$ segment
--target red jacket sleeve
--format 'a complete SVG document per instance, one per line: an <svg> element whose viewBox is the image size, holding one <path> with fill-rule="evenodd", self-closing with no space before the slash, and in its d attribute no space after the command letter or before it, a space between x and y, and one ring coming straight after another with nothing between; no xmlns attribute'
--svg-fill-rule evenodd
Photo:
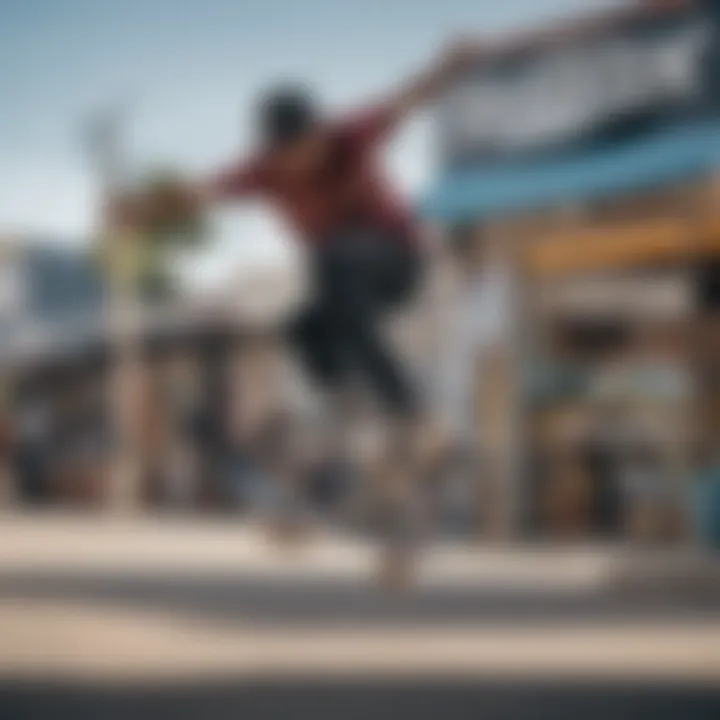
<svg viewBox="0 0 720 720"><path fill-rule="evenodd" d="M207 186L212 196L219 201L238 200L254 195L263 191L265 186L263 166L261 162L254 160L247 162L239 163L224 170L209 179Z"/></svg>
<svg viewBox="0 0 720 720"><path fill-rule="evenodd" d="M388 104L381 104L369 108L360 110L349 116L340 122L342 129L359 144L363 146L371 146L384 141L396 128L398 119L393 107Z"/></svg>

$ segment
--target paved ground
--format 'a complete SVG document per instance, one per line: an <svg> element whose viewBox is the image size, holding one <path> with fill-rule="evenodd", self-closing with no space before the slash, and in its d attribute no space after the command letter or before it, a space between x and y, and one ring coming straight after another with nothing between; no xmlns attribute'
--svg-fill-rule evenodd
<svg viewBox="0 0 720 720"><path fill-rule="evenodd" d="M353 717L476 717L479 710L491 717L537 717L541 708L560 717L718 717L720 677L720 595L712 579L717 565L705 560L700 585L691 558L660 556L633 557L608 549L589 548L537 550L442 547L427 553L415 590L389 594L371 584L374 551L362 543L319 535L295 553L279 553L254 529L227 523L79 519L56 517L0 518L0 717L239 717L260 717L258 707L274 716ZM655 580L648 584L626 582L643 568ZM655 582L671 566L671 582Z"/></svg>
<svg viewBox="0 0 720 720"><path fill-rule="evenodd" d="M67 720L261 720L272 718L299 720L403 720L444 720L448 718L508 720L716 720L720 711L718 695L710 690L681 686L649 684L612 684L597 682L571 684L533 680L508 682L467 679L447 681L430 677L405 681L362 679L341 682L276 680L250 684L229 680L158 687L138 686L127 688L14 685L0 690L0 714L9 720L43 720L47 718Z"/></svg>

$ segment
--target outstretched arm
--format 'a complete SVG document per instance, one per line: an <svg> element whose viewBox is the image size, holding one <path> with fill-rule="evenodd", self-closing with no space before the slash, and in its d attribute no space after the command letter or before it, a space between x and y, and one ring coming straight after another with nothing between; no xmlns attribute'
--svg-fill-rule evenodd
<svg viewBox="0 0 720 720"><path fill-rule="evenodd" d="M113 198L108 209L108 219L111 225L151 229L180 225L199 216L211 205L246 198L262 189L262 169L256 162L236 164L207 178L196 181L189 181L178 178L163 181L136 193Z"/></svg>
<svg viewBox="0 0 720 720"><path fill-rule="evenodd" d="M487 55L486 49L477 42L456 42L437 59L433 65L401 86L391 95L372 107L352 114L339 123L351 137L364 144L371 144L384 140L397 126L414 112L435 99L465 72Z"/></svg>
<svg viewBox="0 0 720 720"><path fill-rule="evenodd" d="M453 43L428 70L411 80L399 89L386 105L389 120L400 121L413 111L437 97L464 72L482 60L502 50L509 51L515 47L552 45L564 41L581 41L625 21L650 14L671 11L688 5L690 0L637 0L629 5L611 12L592 14L571 22L518 35L510 40L501 40L499 44L487 44L475 41L462 41Z"/></svg>
<svg viewBox="0 0 720 720"><path fill-rule="evenodd" d="M254 160L249 160L231 166L217 173L198 184L195 189L199 201L207 203L220 203L247 198L261 191L264 185L262 162Z"/></svg>
<svg viewBox="0 0 720 720"><path fill-rule="evenodd" d="M486 54L485 47L478 42L462 41L453 44L434 62L432 66L400 87L390 99L387 104L387 108L392 120L397 121L403 120L414 111L431 102L435 99L464 73L481 60Z"/></svg>

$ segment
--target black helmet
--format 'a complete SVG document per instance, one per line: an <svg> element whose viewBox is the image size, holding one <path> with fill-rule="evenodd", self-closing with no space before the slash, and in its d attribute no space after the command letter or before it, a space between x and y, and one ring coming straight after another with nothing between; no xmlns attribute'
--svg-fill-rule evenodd
<svg viewBox="0 0 720 720"><path fill-rule="evenodd" d="M285 84L266 93L261 99L259 117L259 133L262 143L267 147L275 147L285 145L298 139L314 128L318 120L318 113L315 101L311 94L304 86L296 84Z"/></svg>

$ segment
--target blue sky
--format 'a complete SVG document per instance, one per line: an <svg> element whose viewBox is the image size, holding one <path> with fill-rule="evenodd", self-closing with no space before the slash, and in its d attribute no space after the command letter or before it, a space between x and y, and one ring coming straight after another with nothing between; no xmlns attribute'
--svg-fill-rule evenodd
<svg viewBox="0 0 720 720"><path fill-rule="evenodd" d="M0 231L27 231L51 235L64 242L79 242L91 232L93 212L92 184L82 146L82 122L94 109L121 100L132 112L130 151L135 166L168 161L190 172L212 168L249 145L252 99L265 82L296 77L312 83L328 106L347 107L390 89L406 74L423 67L446 39L460 33L492 33L549 20L569 12L619 3L603 0L0 0ZM283 247L284 230L262 207L233 212L219 219L220 239L200 264L200 274L211 278L235 264L276 255ZM408 194L418 190L432 174L431 123L420 120L403 132L388 154L389 170Z"/></svg>

